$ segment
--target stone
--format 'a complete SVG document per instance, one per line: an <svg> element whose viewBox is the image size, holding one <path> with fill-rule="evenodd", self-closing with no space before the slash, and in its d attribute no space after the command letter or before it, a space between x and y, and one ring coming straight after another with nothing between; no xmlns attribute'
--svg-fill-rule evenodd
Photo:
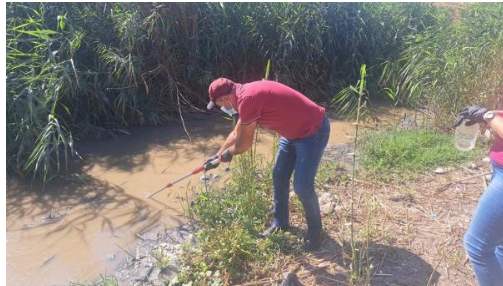
<svg viewBox="0 0 503 286"><path fill-rule="evenodd" d="M141 236L146 239L139 240L136 249L136 253L133 252L133 257L127 256L125 261L121 261L115 271L115 275L119 281L121 285L134 285L165 286L164 281L170 281L176 277L181 264L180 257L182 250L182 245L189 242L192 246L196 244L196 240L193 234L195 230L194 226L188 224L170 229L164 229L157 232L146 233ZM166 258L166 267L158 267L158 261L155 256Z"/></svg>
<svg viewBox="0 0 503 286"><path fill-rule="evenodd" d="M492 175L486 175L485 178L487 182L490 182L492 178Z"/></svg>
<svg viewBox="0 0 503 286"><path fill-rule="evenodd" d="M489 157L485 157L483 160L484 163L490 163L490 158Z"/></svg>
<svg viewBox="0 0 503 286"><path fill-rule="evenodd" d="M474 163L471 163L469 166L469 168L474 170L477 169L478 169L478 165Z"/></svg>
<svg viewBox="0 0 503 286"><path fill-rule="evenodd" d="M148 280L150 281L154 281L158 279L162 269L158 267L155 267L150 273Z"/></svg>
<svg viewBox="0 0 503 286"><path fill-rule="evenodd" d="M148 281L148 276L149 278L151 271L152 273L153 266L144 265L140 265L142 266L136 267L131 271L130 270L129 276L131 280L140 282L144 282Z"/></svg>
<svg viewBox="0 0 503 286"><path fill-rule="evenodd" d="M319 199L319 203L321 204L325 204L324 203L332 201L332 199L330 193L326 192L327 193L322 194Z"/></svg>
<svg viewBox="0 0 503 286"><path fill-rule="evenodd" d="M156 241L158 239L157 234L158 233L153 233L149 232L149 233L142 234L141 237L144 240L149 240Z"/></svg>
<svg viewBox="0 0 503 286"><path fill-rule="evenodd" d="M333 202L329 202L322 205L320 205L320 209L322 213L322 214L327 215L331 214L334 211L335 207L335 203Z"/></svg>
<svg viewBox="0 0 503 286"><path fill-rule="evenodd" d="M321 213L325 215L331 214L334 211L335 207L335 203L334 203L331 195L329 194L331 193L324 193L319 199L320 209Z"/></svg>
<svg viewBox="0 0 503 286"><path fill-rule="evenodd" d="M433 171L435 174L445 174L447 171L443 168L439 167L437 168Z"/></svg>

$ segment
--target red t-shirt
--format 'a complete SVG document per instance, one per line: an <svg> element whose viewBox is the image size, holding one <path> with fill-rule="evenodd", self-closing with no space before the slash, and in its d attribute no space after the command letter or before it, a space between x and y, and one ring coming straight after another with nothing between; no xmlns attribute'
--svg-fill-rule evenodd
<svg viewBox="0 0 503 286"><path fill-rule="evenodd" d="M238 85L236 91L238 110L241 121L241 123L245 125L255 121L261 126L274 131L280 135L288 139L295 139L304 138L314 134L321 124L325 114L325 109L315 103L299 92L287 86L277 82L271 81L257 81L246 84Z"/></svg>

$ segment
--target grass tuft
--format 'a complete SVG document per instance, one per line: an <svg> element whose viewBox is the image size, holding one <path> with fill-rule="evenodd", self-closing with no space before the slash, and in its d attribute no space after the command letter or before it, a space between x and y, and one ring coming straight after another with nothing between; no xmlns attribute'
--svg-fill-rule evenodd
<svg viewBox="0 0 503 286"><path fill-rule="evenodd" d="M435 167L446 167L476 159L482 156L484 148L480 142L473 151L466 152L461 152L454 147L454 136L449 134L426 130L417 130L413 131L399 130L382 130L382 131L366 133L361 140L362 153L361 166L368 172L382 178L391 176L396 178L416 176L421 172L431 170Z"/></svg>

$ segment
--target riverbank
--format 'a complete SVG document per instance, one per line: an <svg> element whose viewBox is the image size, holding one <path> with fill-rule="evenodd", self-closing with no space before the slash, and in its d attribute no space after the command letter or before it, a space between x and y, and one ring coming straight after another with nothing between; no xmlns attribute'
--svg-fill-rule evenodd
<svg viewBox="0 0 503 286"><path fill-rule="evenodd" d="M131 129L119 136L100 139L86 138L77 141L75 147L83 159L74 158L76 162L69 162L69 171L66 177L57 178L44 186L10 177L7 183L6 213L7 217L7 284L12 285L66 285L71 281L82 282L95 280L105 273L111 273L126 256L122 249L134 248L140 239L135 234L176 227L188 222L179 198L192 195L186 192L192 187L199 188L204 186L199 176L194 176L169 189L149 199L144 198L146 194L160 188L168 181L186 174L216 151L232 128L232 122L218 114L187 120L185 128L178 122L168 126ZM334 130L329 142L343 142L354 128L349 122L333 119L331 123ZM272 158L274 135L261 130L258 140L257 153L264 158ZM393 111L383 110L383 117L390 117ZM227 175L223 174L220 181L225 181ZM400 114L402 110L397 108L396 113ZM186 127L190 137L185 132Z"/></svg>
<svg viewBox="0 0 503 286"><path fill-rule="evenodd" d="M288 273L295 273L304 285L428 285L473 285L475 280L471 267L467 262L462 244L462 236L470 221L472 213L480 195L490 181L491 168L487 158L483 158L481 149L475 150L460 163L452 156L425 171L417 172L408 179L389 181L390 177L367 176L357 177L354 198L351 197L352 180L348 169L343 166L351 157L352 144L335 144L327 148L316 182L324 224L325 238L321 249L313 253L306 253L300 250L306 227L301 206L292 191L290 207L292 231L265 240L260 238L252 231L247 235L244 228L231 224L232 233L222 232L217 240L228 244L211 244L212 248L208 248L207 241L186 248L177 268L183 279L196 279L195 285L278 285ZM206 208L220 209L216 204L227 205L226 194L207 194L203 203L207 219L212 212ZM235 255L246 257L249 261L240 261L220 267L212 263L222 261L224 248L233 249ZM360 258L357 273L353 269L351 258L351 223L353 228ZM173 277L158 278L152 279L148 277L142 281L123 281L121 285L158 285L161 280L174 282ZM203 226L226 224L224 215L215 214L220 221L203 221L202 231L209 231ZM251 252L257 251L257 246L266 252L276 253L272 256L258 257ZM234 209L234 219L239 223L245 215L242 210ZM431 152L437 152L448 146L452 147L450 142L444 142ZM242 267L237 276L232 274L232 267ZM187 277L187 267L191 267L192 275ZM354 213L351 215L351 201L354 202ZM202 262L207 265L204 271L200 268ZM401 135L404 141L409 139L407 134ZM255 241L251 243L246 241L249 236ZM163 272L154 267L153 273ZM233 192L232 187L223 193ZM266 210L266 216L271 216L270 212ZM216 238L206 236L210 241ZM198 261L199 264L186 265ZM238 196L236 200L245 200ZM235 241L238 237L244 240Z"/></svg>

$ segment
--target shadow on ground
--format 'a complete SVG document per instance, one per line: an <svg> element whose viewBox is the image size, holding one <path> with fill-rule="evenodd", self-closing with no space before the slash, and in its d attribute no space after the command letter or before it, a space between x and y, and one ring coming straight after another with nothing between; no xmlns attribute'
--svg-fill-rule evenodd
<svg viewBox="0 0 503 286"><path fill-rule="evenodd" d="M370 262L375 268L372 275L371 285L381 286L388 285L399 285L416 286L435 285L439 278L439 273L427 262L417 255L405 249L397 247L370 242L369 245ZM314 277L314 285L348 285L349 281L350 266L351 262L350 257L351 254L349 245L344 245L344 255L342 245L330 237L326 237L321 248L312 254L313 259L305 258L301 260L300 265ZM335 271L328 270L334 267L327 267L327 263L336 263ZM362 249L361 244L357 248Z"/></svg>

